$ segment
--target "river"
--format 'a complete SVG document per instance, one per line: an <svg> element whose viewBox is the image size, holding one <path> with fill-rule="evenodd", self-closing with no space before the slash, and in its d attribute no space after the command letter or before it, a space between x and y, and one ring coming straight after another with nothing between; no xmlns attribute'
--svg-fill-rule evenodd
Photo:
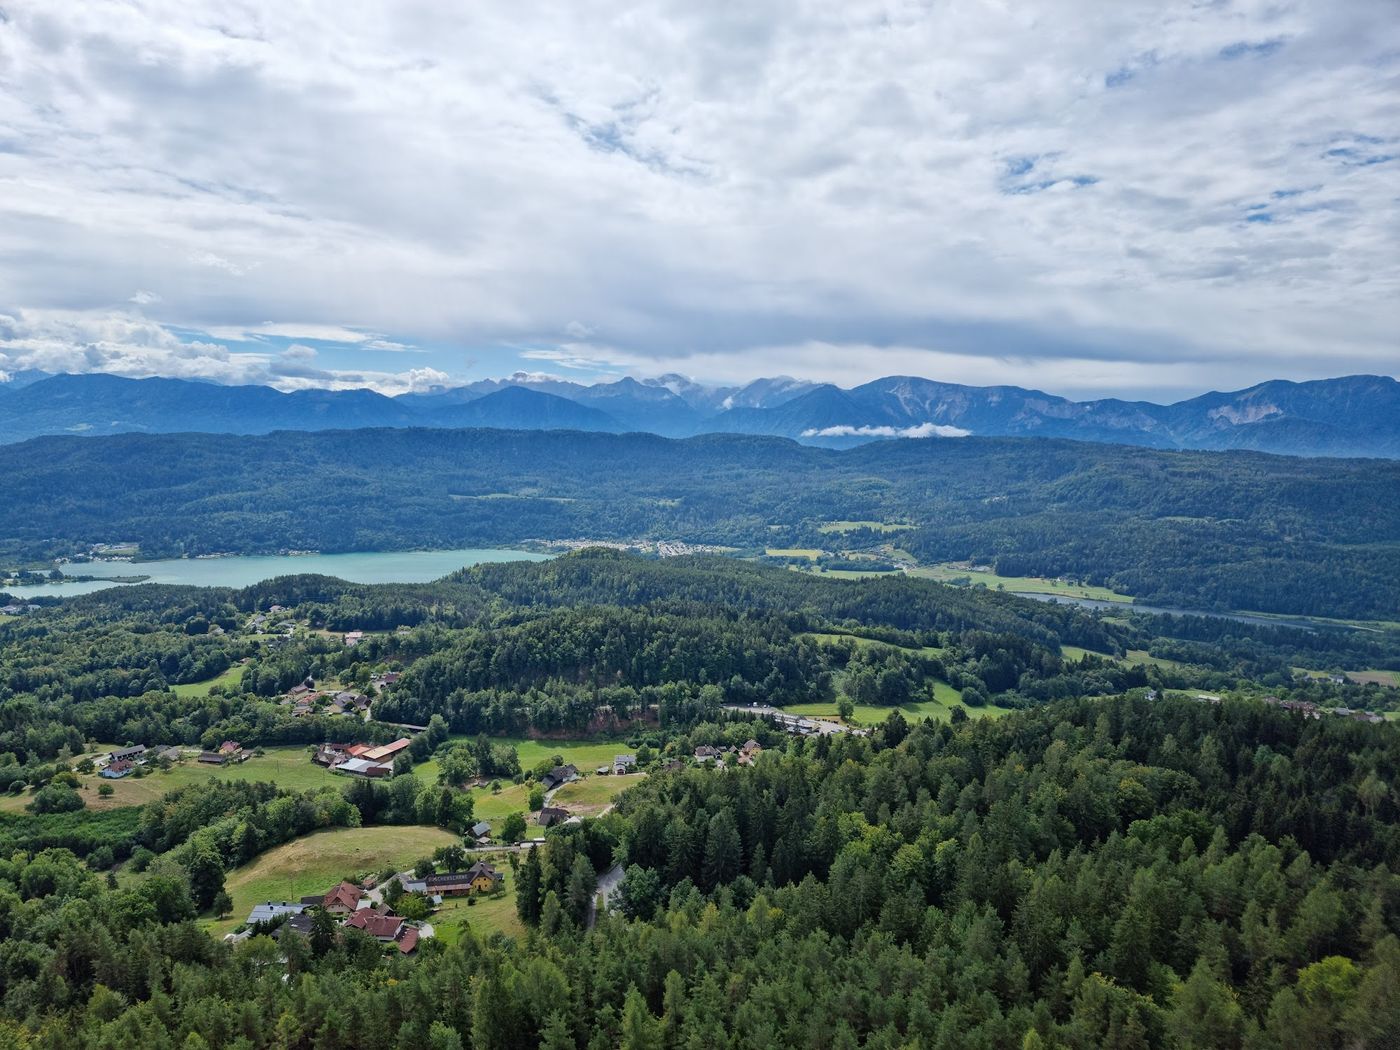
<svg viewBox="0 0 1400 1050"><path fill-rule="evenodd" d="M203 586L243 587L277 576L296 574L320 574L358 583L419 583L438 579L462 567L483 563L547 560L551 555L505 549L467 549L440 551L374 552L262 556L231 556L211 558L158 560L143 562L102 562L67 564L61 568L74 575L110 577L148 576L143 582ZM118 581L105 578L52 584L0 587L0 591L19 597L69 597L121 585Z"/></svg>

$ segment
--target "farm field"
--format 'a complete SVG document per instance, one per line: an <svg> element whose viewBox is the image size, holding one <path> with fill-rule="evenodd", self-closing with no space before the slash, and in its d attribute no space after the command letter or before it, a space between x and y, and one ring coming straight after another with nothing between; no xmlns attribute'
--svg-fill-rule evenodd
<svg viewBox="0 0 1400 1050"><path fill-rule="evenodd" d="M606 810L623 791L644 779L645 774L632 774L620 776L593 776L567 784L558 789L552 797L551 804L568 809L571 814L582 817L596 816Z"/></svg>
<svg viewBox="0 0 1400 1050"><path fill-rule="evenodd" d="M814 568L807 571L813 574L828 578L853 580L884 576L889 576L899 573L899 569L862 570Z"/></svg>
<svg viewBox="0 0 1400 1050"><path fill-rule="evenodd" d="M893 643L851 634L812 632L804 636L819 642L836 643L844 641L852 641L859 648L875 648L884 647L895 648L925 656L940 656L946 651L936 647L927 646L918 648L899 646Z"/></svg>
<svg viewBox="0 0 1400 1050"><path fill-rule="evenodd" d="M242 781L269 781L284 789L299 791L331 786L343 786L344 779L311 762L306 748L302 747L268 748L264 755L223 767L199 764L192 756L167 771L153 770L143 777L128 776L118 780L105 780L96 774L81 777L80 791L90 810L102 810L146 804L173 790L215 778ZM17 806L10 806L16 799L8 797L0 800L0 809L22 808L28 796L19 796ZM111 784L114 794L105 798L98 795L97 789L100 784Z"/></svg>
<svg viewBox="0 0 1400 1050"><path fill-rule="evenodd" d="M825 523L819 526L818 531L825 534L844 533L863 529L867 529L884 533L891 533L913 529L914 525L895 523L887 523L870 520L857 520L853 521L837 521Z"/></svg>
<svg viewBox="0 0 1400 1050"><path fill-rule="evenodd" d="M1153 657L1144 650L1127 650L1125 657L1125 662L1131 665L1146 665L1155 666L1165 669L1177 669L1189 666L1183 662L1166 658Z"/></svg>
<svg viewBox="0 0 1400 1050"><path fill-rule="evenodd" d="M951 717L952 705L959 702L958 694L943 683L939 683L938 695L939 699L906 704L897 708L907 720L919 720L931 718L937 721L945 721ZM787 706L782 709L791 714L840 721L835 700ZM853 712L852 723L870 727L883 721L894 708L883 706L856 704ZM1009 713L1011 709L990 704L980 707L964 707L970 718L987 717L997 717Z"/></svg>
<svg viewBox="0 0 1400 1050"><path fill-rule="evenodd" d="M1033 577L998 576L994 573L975 571L955 563L943 563L935 565L920 567L908 570L910 575L945 582L955 579L968 579L973 585L981 583L993 589L1000 588L1009 591L1063 595L1067 597L1083 598L1124 603L1131 603L1133 598L1096 585L1064 583L1055 580Z"/></svg>
<svg viewBox="0 0 1400 1050"><path fill-rule="evenodd" d="M242 681L244 667L240 664L235 664L217 677L200 682L175 685L170 687L172 692L181 699L207 697L214 686L222 686L226 688L238 685Z"/></svg>
<svg viewBox="0 0 1400 1050"><path fill-rule="evenodd" d="M1066 660L1077 661L1089 654L1107 660L1112 660L1132 666L1155 666L1165 669L1177 669L1190 666L1179 661L1151 656L1144 650L1128 650L1121 659L1108 654L1070 645L1061 645L1061 654Z"/></svg>
<svg viewBox="0 0 1400 1050"><path fill-rule="evenodd" d="M518 812L526 815L527 823L531 819L528 806L529 784L515 784L505 783L499 792L492 792L489 787L474 788L469 792L473 802L474 821L486 820L491 823L493 836L500 833L502 822L512 813ZM538 828L532 828L527 834L532 835L538 832Z"/></svg>
<svg viewBox="0 0 1400 1050"><path fill-rule="evenodd" d="M522 769L527 771L542 761L559 756L565 764L572 764L585 772L606 764L610 764L614 756L620 753L629 753L632 749L625 740L589 739L539 740L515 737L491 737L491 742L510 745L516 748ZM415 766L414 773L424 779L435 781L438 774L438 762L430 760ZM466 741L474 738L466 736L453 736L453 741Z"/></svg>
<svg viewBox="0 0 1400 1050"><path fill-rule="evenodd" d="M522 767L527 770L536 764L555 755L561 756L566 764L573 764L581 770L590 770L611 762L614 756L620 753L630 753L633 749L623 740L543 740L512 738L505 738L495 742L507 743L516 747Z"/></svg>
<svg viewBox="0 0 1400 1050"><path fill-rule="evenodd" d="M815 560L824 552L814 548L765 548L765 555L771 557L798 558L805 558L809 560Z"/></svg>
<svg viewBox="0 0 1400 1050"><path fill-rule="evenodd" d="M231 930L244 921L253 905L268 901L294 901L305 895L325 891L343 878L357 878L389 868L404 869L441 846L460 844L460 837L440 828L417 826L380 826L322 830L270 849L251 862L229 873L224 886L235 904L230 918L210 924L211 931L220 934Z"/></svg>
<svg viewBox="0 0 1400 1050"><path fill-rule="evenodd" d="M1357 684L1377 684L1396 688L1400 688L1400 672L1387 670L1363 670L1346 672L1346 677Z"/></svg>
<svg viewBox="0 0 1400 1050"><path fill-rule="evenodd" d="M514 873L503 858L493 858L492 862L505 876L505 892L498 895L478 897L474 905L469 905L466 898L448 898L427 921L432 924L435 936L448 945L460 942L464 930L469 927L483 939L496 932L515 937L523 937L526 931L516 912Z"/></svg>

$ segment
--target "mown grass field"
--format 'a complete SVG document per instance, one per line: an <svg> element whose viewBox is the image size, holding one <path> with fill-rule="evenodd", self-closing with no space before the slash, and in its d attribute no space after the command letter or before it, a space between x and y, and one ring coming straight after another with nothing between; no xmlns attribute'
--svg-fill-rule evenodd
<svg viewBox="0 0 1400 1050"><path fill-rule="evenodd" d="M902 705L897 709L909 721L931 718L937 721L948 721L954 705L960 704L958 693L943 682L935 685L935 699ZM792 714L840 721L835 700L785 706L783 710ZM872 726L884 721L895 707L856 704L852 716L852 725ZM980 707L963 707L970 718L997 717L1009 713L1011 709L990 704Z"/></svg>
<svg viewBox="0 0 1400 1050"><path fill-rule="evenodd" d="M622 740L541 740L509 738L499 741L516 747L522 767L527 770L543 760L559 755L566 764L573 764L581 770L590 770L612 762L614 756L621 753L631 753L633 749Z"/></svg>
<svg viewBox="0 0 1400 1050"><path fill-rule="evenodd" d="M644 774L631 774L622 776L593 776L567 784L557 790L552 797L551 804L568 809L572 815L583 817L596 816L608 808L622 792L644 779Z"/></svg>
<svg viewBox="0 0 1400 1050"><path fill-rule="evenodd" d="M492 737L491 741L516 747L522 769L528 771L541 762L559 757L564 764L572 764L582 771L590 771L604 765L610 765L614 756L623 753L631 753L633 749L623 739L591 739L539 740L515 737L503 738ZM415 766L414 774L431 781L436 780L440 768L434 759ZM454 737L453 740L467 740L469 737Z"/></svg>
<svg viewBox="0 0 1400 1050"><path fill-rule="evenodd" d="M977 572L950 562L920 567L909 570L910 575L946 582L956 579L967 579L972 584L982 583L993 589L1000 587L1008 591L1031 593L1055 594L1071 597L1130 603L1132 598L1100 586L1065 583L1054 580L1033 577L999 576L990 572Z"/></svg>
<svg viewBox="0 0 1400 1050"><path fill-rule="evenodd" d="M202 682L182 684L171 686L171 690L179 697L184 699L205 697L209 696L214 686L223 686L226 690L230 687L236 687L241 683L244 669L241 664L235 664L220 675Z"/></svg>
<svg viewBox="0 0 1400 1050"><path fill-rule="evenodd" d="M491 823L493 836L500 835L502 822L512 813L520 812L526 816L527 824L532 821L528 806L528 796L532 784L515 785L505 782L499 792L492 792L489 787L474 788L469 792L473 800L474 821L485 820ZM527 837L538 833L539 828L533 828L527 832Z"/></svg>
<svg viewBox="0 0 1400 1050"><path fill-rule="evenodd" d="M514 875L504 858L496 858L491 862L505 875L504 894L474 898L477 903L469 905L466 898L451 898L446 900L428 920L434 928L434 935L450 945L460 941L464 930L469 927L482 939L496 932L515 937L523 937L526 931L516 911Z"/></svg>
<svg viewBox="0 0 1400 1050"><path fill-rule="evenodd" d="M300 791L329 786L342 786L346 780L311 762L306 748L302 747L268 748L266 754L222 767L202 764L192 757L164 772L153 769L143 777L128 776L117 780L105 780L96 774L81 777L81 792L89 809L100 810L139 805L156 800L169 791L217 778L225 780L271 782L287 790ZM112 785L113 795L102 798L96 789L102 784Z"/></svg>
<svg viewBox="0 0 1400 1050"><path fill-rule="evenodd" d="M804 636L820 642L835 643L846 641L852 642L859 648L878 648L883 647L896 648L906 652L915 653L925 656L940 656L946 651L936 647L910 647L898 646L893 643L850 634L811 632Z"/></svg>
<svg viewBox="0 0 1400 1050"><path fill-rule="evenodd" d="M855 521L835 521L822 524L818 531L825 534L844 533L863 529L867 529L884 533L891 533L914 529L912 524L888 523L869 520L857 520Z"/></svg>
<svg viewBox="0 0 1400 1050"><path fill-rule="evenodd" d="M235 905L230 918L210 924L210 930L221 935L243 922L254 905L268 901L294 901L305 895L325 891L342 879L360 877L389 868L404 869L443 846L461 843L460 837L440 828L413 826L380 826L364 828L331 829L307 835L264 852L250 863L230 872L224 884Z"/></svg>
<svg viewBox="0 0 1400 1050"><path fill-rule="evenodd" d="M1061 652L1064 659L1076 662L1088 654L1107 660L1112 660L1132 666L1155 666L1165 669L1174 669L1189 666L1179 661L1151 656L1144 650L1128 650L1122 658L1117 658L1111 655L1075 646L1061 645Z"/></svg>
<svg viewBox="0 0 1400 1050"><path fill-rule="evenodd" d="M1390 687L1400 688L1400 672L1385 670L1374 669L1368 670L1346 672L1346 677L1357 684L1377 684Z"/></svg>
<svg viewBox="0 0 1400 1050"><path fill-rule="evenodd" d="M785 558L805 558L809 560L814 560L823 554L821 550L812 548L765 548L765 556Z"/></svg>

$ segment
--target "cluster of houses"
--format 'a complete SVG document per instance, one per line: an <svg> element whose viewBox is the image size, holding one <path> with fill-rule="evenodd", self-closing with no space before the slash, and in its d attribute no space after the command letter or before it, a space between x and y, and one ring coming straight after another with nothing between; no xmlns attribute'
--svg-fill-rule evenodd
<svg viewBox="0 0 1400 1050"><path fill-rule="evenodd" d="M291 637L295 632L298 624L293 620L281 616L287 611L281 605L274 605L265 613L256 613L249 618L245 625L246 630L257 633L276 634L286 637Z"/></svg>
<svg viewBox="0 0 1400 1050"><path fill-rule="evenodd" d="M120 779L132 774L138 767L161 761L172 762L185 758L186 750L178 746L159 747L153 748L142 745L131 745L111 752L99 762L99 775L106 779ZM252 750L244 749L238 741L225 740L216 749L200 751L198 761L205 764L222 766L227 764L245 761L253 755Z"/></svg>
<svg viewBox="0 0 1400 1050"><path fill-rule="evenodd" d="M244 748L238 741L230 740L225 740L215 749L202 751L197 760L204 764L221 766L245 761L252 756L252 751Z"/></svg>
<svg viewBox="0 0 1400 1050"><path fill-rule="evenodd" d="M328 768L334 772L370 778L378 778L392 776L394 758L411 744L410 738L404 737L390 743L380 745L357 743L322 743L313 754L313 761Z"/></svg>
<svg viewBox="0 0 1400 1050"><path fill-rule="evenodd" d="M697 763L712 764L718 769L726 768L726 760L731 759L739 766L748 766L753 764L762 751L761 745L755 739L749 739L739 748L730 747L720 748L708 745L702 745L694 749L693 756Z"/></svg>
<svg viewBox="0 0 1400 1050"><path fill-rule="evenodd" d="M138 766L144 766L153 761L175 761L183 757L184 751L179 747L150 748L144 745L132 745L111 751L98 762L100 776L106 779L120 779L132 774Z"/></svg>
<svg viewBox="0 0 1400 1050"><path fill-rule="evenodd" d="M13 616L17 616L21 615L27 610L28 606L10 603L0 607L0 615Z"/></svg>
<svg viewBox="0 0 1400 1050"><path fill-rule="evenodd" d="M1387 720L1382 713L1341 707L1323 707L1310 701L1286 700L1270 695L1260 698L1264 704L1302 715L1305 718L1320 719L1325 716L1340 717L1373 724L1383 723ZM1199 694L1194 698L1196 702L1217 705L1223 702L1220 696L1212 694ZM1149 694L1149 699L1156 699L1156 692Z"/></svg>
<svg viewBox="0 0 1400 1050"><path fill-rule="evenodd" d="M307 896L296 902L267 902L254 906L246 919L248 928L234 940L249 936L261 924L283 919L274 935L280 939L289 935L310 936L315 913L321 911L339 920L342 929L360 930L385 946L392 945L400 955L413 955L424 933L420 926L394 913L387 903L374 903L360 885L343 880L323 894ZM465 871L414 877L406 873L398 877L405 892L422 894L439 904L445 897L494 892L503 885L503 875L487 862L480 860Z"/></svg>
<svg viewBox="0 0 1400 1050"><path fill-rule="evenodd" d="M352 714L364 715L368 710L371 702L369 695L351 690L333 690L317 688L315 680L308 678L290 689L279 701L282 706L291 707L294 717L305 717L317 712L318 708L327 714L337 715Z"/></svg>

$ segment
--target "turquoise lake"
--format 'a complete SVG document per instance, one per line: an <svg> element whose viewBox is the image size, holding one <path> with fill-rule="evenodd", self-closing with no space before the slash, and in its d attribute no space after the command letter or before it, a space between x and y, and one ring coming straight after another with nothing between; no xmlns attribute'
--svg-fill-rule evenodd
<svg viewBox="0 0 1400 1050"><path fill-rule="evenodd" d="M141 562L111 562L64 565L64 571L77 575L106 576L148 576L143 582L203 586L243 587L277 576L296 574L321 574L359 583L414 583L432 581L465 566L486 563L547 560L551 555L505 549L467 549L442 551L373 552L263 556L234 556L199 559L176 559ZM108 579L97 579L89 581L3 588L15 596L73 596L121 585Z"/></svg>

